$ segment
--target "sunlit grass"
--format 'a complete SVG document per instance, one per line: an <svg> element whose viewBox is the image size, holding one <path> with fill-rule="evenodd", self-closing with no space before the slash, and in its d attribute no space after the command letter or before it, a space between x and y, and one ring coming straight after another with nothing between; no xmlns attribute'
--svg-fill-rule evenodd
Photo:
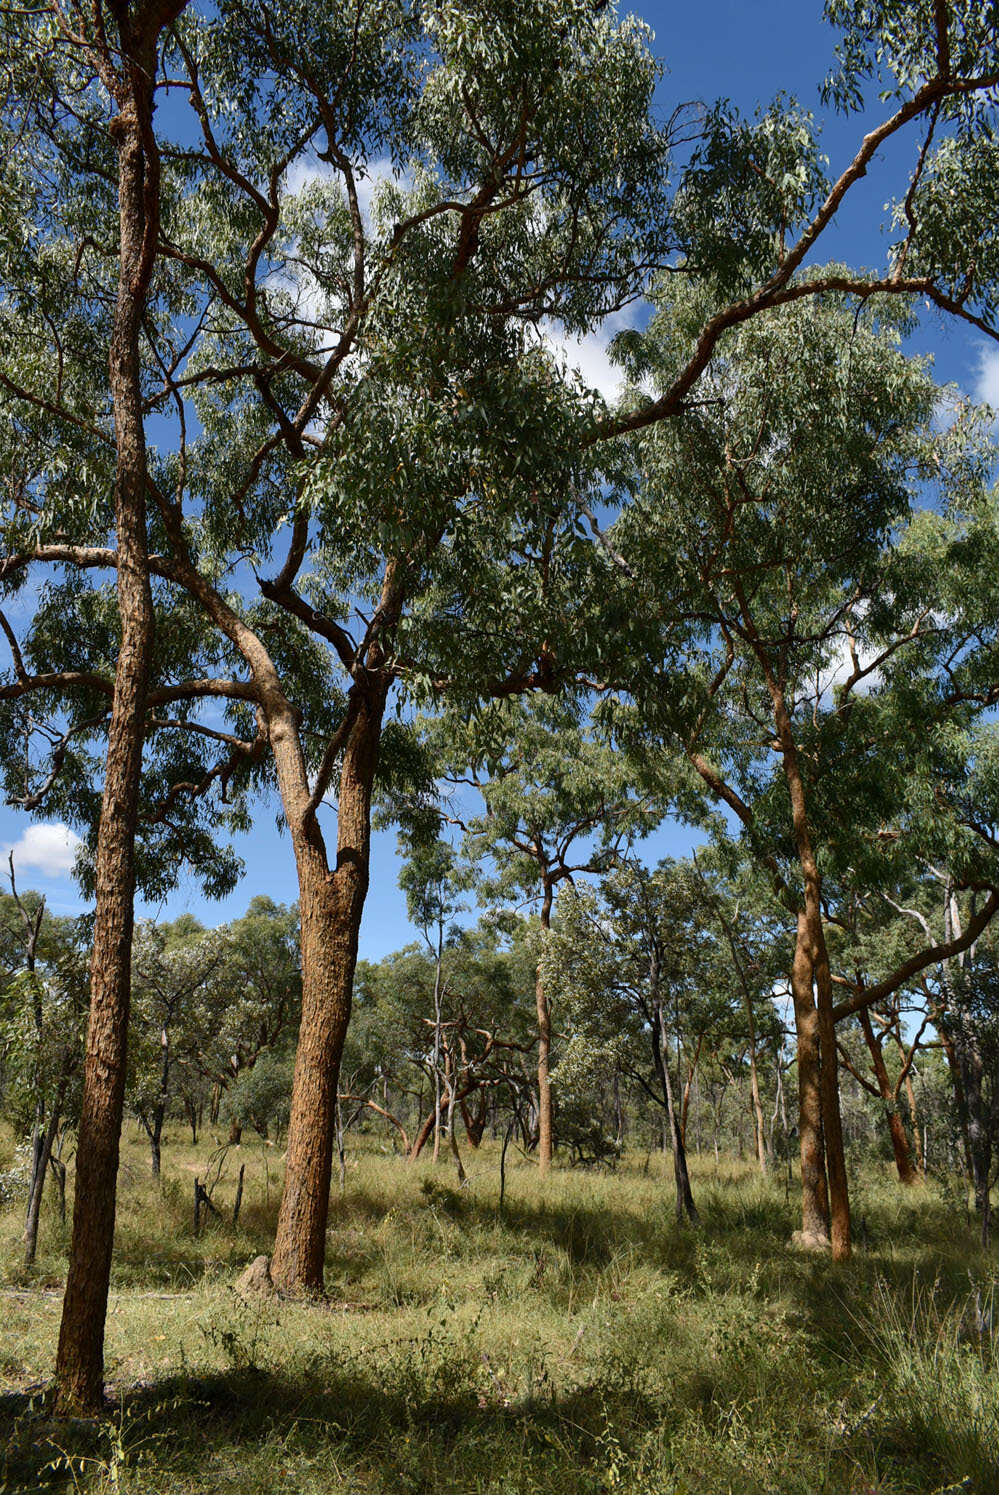
<svg viewBox="0 0 999 1495"><path fill-rule="evenodd" d="M280 1188L281 1152L254 1139L228 1153L214 1196L223 1217L193 1235L193 1179L205 1176L215 1138L193 1148L179 1131L164 1152L164 1180L155 1186L142 1140L130 1134L124 1145L115 1272L108 1324L108 1373L119 1411L104 1428L47 1422L43 1394L54 1351L66 1241L48 1202L38 1265L29 1277L18 1264L19 1211L0 1216L6 1276L2 1414L11 1436L0 1487L181 1492L350 1491L562 1492L802 1492L999 1491L992 1300L994 1269L953 1197L933 1184L904 1192L885 1174L862 1177L854 1188L861 1243L854 1261L844 1268L788 1249L797 1197L784 1178L766 1182L746 1163L693 1160L702 1228L676 1225L669 1169L659 1155L626 1162L614 1174L557 1170L543 1185L531 1160L508 1154L504 1206L499 1210L499 1151L487 1146L467 1159L470 1187L460 1190L448 1164L410 1166L372 1139L353 1140L343 1198L334 1180L325 1304L239 1300L230 1289L236 1274L271 1239ZM244 1203L236 1229L231 1212L239 1163L245 1164Z"/></svg>

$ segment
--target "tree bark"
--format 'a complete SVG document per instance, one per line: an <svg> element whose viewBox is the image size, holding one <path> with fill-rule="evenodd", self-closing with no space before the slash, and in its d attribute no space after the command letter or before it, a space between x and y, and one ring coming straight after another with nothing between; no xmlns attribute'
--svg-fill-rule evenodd
<svg viewBox="0 0 999 1495"><path fill-rule="evenodd" d="M654 1062L662 1088L671 1144L676 1192L675 1202L677 1221L682 1222L685 1217L696 1224L700 1218L693 1197L688 1171L685 1146L679 1122L671 1078L662 1005L658 998L658 961L653 957L650 976L652 991L653 1031L652 1037Z"/></svg>
<svg viewBox="0 0 999 1495"><path fill-rule="evenodd" d="M33 1169L30 1185L24 1237L25 1243L24 1263L27 1268L33 1265L36 1256L38 1228L45 1176L52 1156L52 1149L61 1121L62 1091L54 1104L46 1127L40 1135L36 1146L33 1150Z"/></svg>
<svg viewBox="0 0 999 1495"><path fill-rule="evenodd" d="M302 1008L287 1141L287 1164L271 1269L272 1281L285 1292L322 1294L339 1068L349 1018L361 916L368 885L370 845L370 806L387 685L384 680L367 688L345 747L339 785L336 869L329 871L315 815L294 816L294 803L282 795L292 832L299 880L302 968ZM272 727L279 777L289 744L277 741Z"/></svg>
<svg viewBox="0 0 999 1495"><path fill-rule="evenodd" d="M140 352L141 323L154 263L158 218L158 158L152 132L158 37L183 7L183 0L168 0L163 6L112 7L118 27L117 113L110 126L117 153L120 234L119 277L109 353L109 381L113 404L117 463L114 499L118 557L117 588L121 635L111 715L96 860L96 903L89 1017L77 1151L72 1240L56 1365L58 1412L95 1414L103 1405L103 1345L114 1226L119 1143L124 1097L135 873L134 854L144 736L144 712L153 640L154 616L149 578L146 527L146 456Z"/></svg>
<svg viewBox="0 0 999 1495"><path fill-rule="evenodd" d="M822 1105L819 1080L819 1028L813 990L812 966L805 917L800 913L791 974L791 986L795 1020L799 1100L799 1145L802 1203L802 1236L804 1244L812 1248L829 1246L829 1208L822 1127Z"/></svg>
<svg viewBox="0 0 999 1495"><path fill-rule="evenodd" d="M536 1006L539 1041L537 1071L538 1109L538 1151L539 1173L543 1178L550 1171L553 1153L553 1113L550 1074L551 1020L550 1004L542 977L542 967L539 959L536 975ZM546 941L550 930L553 890L552 884L546 878L540 916L542 942Z"/></svg>
<svg viewBox="0 0 999 1495"><path fill-rule="evenodd" d="M869 1012L864 1008L858 1015L871 1060L880 1096L885 1106L897 1172L900 1182L908 1186L917 1181L904 1125L899 1111L897 1098L890 1081L881 1046L874 1032Z"/></svg>
<svg viewBox="0 0 999 1495"><path fill-rule="evenodd" d="M820 1077L823 1132L829 1193L831 1250L833 1261L847 1260L851 1254L851 1221L839 1092L839 1067L833 1013L833 995L831 975L817 886L811 895L807 889L810 931L814 953L814 974L820 1043Z"/></svg>
<svg viewBox="0 0 999 1495"><path fill-rule="evenodd" d="M849 1200L841 1122L832 984L821 906L821 877L811 838L803 779L791 722L781 686L771 677L768 681L774 706L774 718L790 800L793 834L803 881L803 907L799 910L793 976L796 1028L801 1017L809 1050L806 1059L804 1085L799 1051L799 1087L807 1093L808 1118L803 1098L801 1133L803 1208L803 1235L806 1239L817 1230L825 1194L833 1260L846 1260L851 1252ZM815 1091L819 1102L819 1117L814 1116ZM824 1144L824 1168L820 1169L820 1149ZM819 1144L816 1123L820 1119L822 1135Z"/></svg>

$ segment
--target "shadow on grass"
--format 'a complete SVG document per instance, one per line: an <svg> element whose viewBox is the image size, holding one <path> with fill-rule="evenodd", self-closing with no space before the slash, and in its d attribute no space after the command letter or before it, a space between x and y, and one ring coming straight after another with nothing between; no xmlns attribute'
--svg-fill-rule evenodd
<svg viewBox="0 0 999 1495"><path fill-rule="evenodd" d="M526 1488L594 1491L606 1488L601 1458L611 1417L621 1424L614 1441L626 1437L625 1426L643 1431L659 1424L663 1409L628 1392L626 1414L620 1395L603 1385L558 1395L550 1383L536 1395L510 1401L486 1374L477 1391L468 1377L458 1373L453 1389L420 1387L418 1363L411 1383L386 1386L380 1377L314 1369L293 1379L262 1371L243 1370L201 1378L180 1376L131 1389L105 1420L53 1419L42 1393L0 1396L0 1433L7 1442L6 1456L0 1455L0 1490L11 1492L70 1489L205 1490L340 1489L326 1481L353 1472L364 1488L390 1491L486 1488L497 1470L517 1468Z"/></svg>

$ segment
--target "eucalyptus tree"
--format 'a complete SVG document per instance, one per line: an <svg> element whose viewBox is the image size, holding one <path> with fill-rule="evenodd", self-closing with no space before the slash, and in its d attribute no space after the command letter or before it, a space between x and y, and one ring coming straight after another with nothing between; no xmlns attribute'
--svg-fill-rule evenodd
<svg viewBox="0 0 999 1495"><path fill-rule="evenodd" d="M44 1184L61 1130L78 1119L88 988L87 971L88 943L80 921L52 916L43 899L32 893L19 894L11 874L12 894L0 897L0 1051L4 1072L4 1109L16 1132L30 1136L30 1165L24 1234L26 1267L34 1263Z"/></svg>
<svg viewBox="0 0 999 1495"><path fill-rule="evenodd" d="M367 876L369 807L386 701L397 679L420 675L420 636L403 617L416 598L437 615L472 577L502 610L508 552L527 606L542 592L540 554L558 525L562 489L587 485L591 458L562 459L592 404L565 386L524 329L545 314L578 331L634 293L659 245L665 135L648 121L655 70L642 28L573 0L556 0L512 16L505 7L295 6L191 10L173 30L166 71L148 68L159 89L176 89L175 145L160 137L165 209L157 242L159 300L147 308L141 363L143 416L155 420L165 450L146 454L142 491L151 495L156 594L172 615L149 704L148 730L184 746L160 752L148 825L198 827L184 800L234 789L270 751L301 884L304 1014L274 1272L286 1287L321 1288L333 1103ZM13 583L36 565L65 568L56 611L71 626L18 644L8 698L47 693L75 713L24 797L31 804L88 737L105 731L111 684L103 660L81 660L93 635L80 625L100 604L85 578L119 563L73 500L108 467L99 338L75 287L82 271L67 254L53 272L63 300L34 305L43 276L37 259L17 315L27 315L34 358L13 362L3 388L19 419L31 427L25 505L13 494L4 574ZM519 689L539 673L525 639L506 630L476 656L493 689ZM56 429L86 435L90 465L52 473L38 409ZM100 285L105 235L74 233L86 272ZM328 855L318 816L332 784L338 797L337 858ZM40 393L48 355L68 366L57 400ZM101 162L79 151L72 158L78 199ZM211 696L228 705L226 731L196 713ZM387 176L370 201L369 178L381 162Z"/></svg>
<svg viewBox="0 0 999 1495"><path fill-rule="evenodd" d="M118 7L80 24L84 59L103 56L105 99L138 87L138 112L123 108L117 143L147 150L142 250L123 302L133 311L149 290L161 164L167 204L156 263L161 301L147 312L141 348L133 315L133 493L152 496L156 589L198 634L211 669L163 675L142 725L185 744L162 755L172 789L155 797L161 827L180 814L184 792L220 793L271 753L302 883L304 1015L275 1271L286 1287L320 1287L335 1077L366 883L368 806L388 693L400 677L425 688L455 682L454 622L461 619L472 694L554 684L574 644L605 629L580 617L578 580L553 602L552 544L567 490L586 498L601 440L683 414L720 336L771 305L813 293L817 284L796 272L882 145L915 120L927 122L942 146L922 149L905 206L906 250L877 282L890 292L917 291L960 315L987 318L991 260L951 188L971 151L990 191L987 121L997 69L993 34L983 16L889 4L831 11L848 28L836 100L849 108L876 67L893 70L894 107L834 183L824 181L810 121L776 106L753 125L712 113L707 144L671 201L662 173L667 142L646 115L654 72L641 29L584 0L553 0L514 12L500 4L399 4L190 7L171 32L168 68L152 55L171 10ZM129 571L127 549L92 544L111 527L104 508L88 506L109 473L106 270L117 254L93 208L107 200L108 166L91 143L101 107L79 123L79 77L61 81L60 181L26 237L21 226L41 173L19 116L9 133L9 318L17 327L2 386L20 427L11 451L7 581L40 565L70 568L79 596L56 661L16 645L10 697L50 693L80 704L70 743L58 729L28 800L67 760L89 721L130 723L130 781L137 785L140 714L135 701L77 658L87 574ZM639 410L609 421L553 378L550 359L523 355L529 327L549 315L580 331L633 294L679 248L688 274L709 274L716 296L671 386ZM334 782L339 790L338 856L329 858L316 815ZM147 659L152 612L128 612L143 640L122 650L122 671ZM152 127L154 90L172 90L173 148ZM196 705L214 694L229 704L229 731L197 718ZM154 418L170 456L145 452L140 417ZM34 95L35 73L11 68L17 83L6 104ZM84 232L62 232L71 209L91 205ZM33 18L3 13L16 48ZM379 162L399 169L367 205ZM268 577L275 532L284 522L289 542ZM137 798L122 802L122 836L133 831ZM99 865L113 843L113 815L101 830ZM91 1197L106 1219L113 1197L103 1188ZM528 629L509 622L516 609L538 615ZM105 964L124 993L120 954ZM131 68L133 41L150 51Z"/></svg>
<svg viewBox="0 0 999 1495"><path fill-rule="evenodd" d="M933 428L938 391L923 364L900 353L897 312L870 299L850 306L832 294L757 318L726 344L705 382L705 403L681 424L659 426L643 443L641 493L613 532L613 543L648 590L652 656L670 646L669 629L682 626L688 655L685 692L661 669L639 693L644 718L663 727L684 752L712 798L729 811L797 926L791 977L797 1035L804 1239L814 1245L831 1239L834 1256L849 1254L849 1205L839 1117L835 1021L874 1005L938 955L931 945L867 990L839 975L853 993L837 1004L826 933L830 910L852 890L896 886L916 858L963 846L963 878L989 891L975 927L979 932L999 903L995 859L955 804L943 814L966 770L968 714L985 699L976 684L981 654L994 649L994 625L973 616L957 597L969 522L959 505L990 509L983 483L992 455L972 414L942 434ZM673 301L631 347L632 372L669 383L682 356L684 319L699 321L700 310ZM668 585L688 609L681 625L660 606L659 589ZM680 535L666 574L662 558ZM919 507L930 493L941 512Z"/></svg>
<svg viewBox="0 0 999 1495"><path fill-rule="evenodd" d="M152 1175L160 1176L163 1125L175 1090L177 1067L197 1051L199 1037L193 1021L199 993L210 983L224 957L223 941L217 931L207 931L187 915L171 925L142 924L136 932L133 949L132 1036L130 1064L129 1101L149 1139Z"/></svg>
<svg viewBox="0 0 999 1495"><path fill-rule="evenodd" d="M433 1053L434 1115L434 1133L433 1156L435 1163L439 1158L442 1111L442 1084L447 1084L448 1094L446 1129L449 1142L453 1141L455 1090L453 1083L453 1066L442 1073L442 1016L445 980L443 966L445 942L454 929L449 923L462 908L456 882L454 848L440 837L415 839L404 834L400 839L408 854L400 878L400 885L405 892L410 920L420 931L434 966L433 999L434 1021Z"/></svg>
<svg viewBox="0 0 999 1495"><path fill-rule="evenodd" d="M3 211L3 320L18 329L2 380L23 419L34 429L55 417L83 460L82 485L95 476L101 488L101 531L114 530L120 642L108 712L105 778L95 872L96 896L90 1014L78 1148L72 1248L57 1363L60 1406L94 1410L103 1400L103 1342L125 1069L134 875L134 828L138 809L145 700L152 650L152 599L147 561L145 432L140 341L158 251L160 159L152 124L162 36L183 8L185 0L113 0L90 9L48 5L4 12ZM33 541L48 538L46 476L60 488L69 452L51 459L39 469L38 448L20 452L21 432L7 431L4 478L10 508L36 527ZM83 286L82 242L65 233L79 202L80 176L70 158L90 162L90 176L109 260L81 296L66 295L74 278ZM62 334L76 322L85 354L105 367L98 437L72 353L65 371ZM85 465L95 440L106 449L99 476ZM20 651L9 632L17 682L28 679ZM19 315L40 292L25 327Z"/></svg>
<svg viewBox="0 0 999 1495"><path fill-rule="evenodd" d="M542 1175L550 1169L553 1147L553 1113L550 1075L552 1036L551 995L543 974L543 951L549 937L555 895L561 883L607 870L630 842L655 827L662 820L668 795L663 770L655 783L647 765L607 746L580 724L579 707L566 695L553 698L542 695L529 701L514 697L463 724L446 715L434 727L439 767L447 766L446 776L473 789L482 805L451 816L464 830L462 852L483 900L494 905L520 899L537 906L540 926L536 989L537 1030L538 1158Z"/></svg>
<svg viewBox="0 0 999 1495"><path fill-rule="evenodd" d="M515 1111L526 1080L520 1063L532 1050L534 964L525 957L525 941L499 939L495 925L484 923L473 929L452 932L437 962L434 952L411 945L375 964L364 963L358 969L357 1016L345 1062L355 1085L344 1101L368 1105L394 1127L408 1157L414 1161L439 1129L442 1103L436 1077L443 1067L448 1091L449 1125L454 1126L456 1112L461 1115L471 1147L479 1147L490 1111L511 1100ZM380 1085L378 1101L371 1094Z"/></svg>
<svg viewBox="0 0 999 1495"><path fill-rule="evenodd" d="M686 1161L686 1100L702 1051L724 1051L734 1032L742 1028L743 995L722 930L716 926L702 878L693 862L663 861L652 872L632 859L607 875L596 888L567 889L559 898L557 925L543 958L547 979L557 986L564 1004L568 1043L555 1083L570 1086L585 1070L617 1063L665 1113L672 1146L678 1218L698 1219ZM761 1013L759 1027L766 1027L767 1017Z"/></svg>
<svg viewBox="0 0 999 1495"><path fill-rule="evenodd" d="M229 1093L230 1142L240 1141L240 1121L237 1096L246 1091L245 1077L265 1054L274 1055L285 1048L296 1030L301 1010L301 960L297 909L258 895L252 899L245 915L217 930L221 956L208 979L197 987L192 1012L193 1035L197 1039L185 1062L188 1070L197 1072L212 1088L214 1096Z"/></svg>

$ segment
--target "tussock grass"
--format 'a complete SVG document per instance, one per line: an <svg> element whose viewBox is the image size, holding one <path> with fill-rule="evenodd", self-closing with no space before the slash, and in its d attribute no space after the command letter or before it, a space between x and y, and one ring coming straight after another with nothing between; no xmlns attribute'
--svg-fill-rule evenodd
<svg viewBox="0 0 999 1495"><path fill-rule="evenodd" d="M345 1196L333 1195L325 1304L240 1301L230 1289L238 1269L269 1244L281 1182L278 1152L253 1141L233 1153L214 1197L229 1212L239 1163L247 1164L241 1225L214 1221L195 1239L191 1219L194 1172L204 1176L213 1138L194 1150L178 1136L164 1152L164 1182L154 1187L141 1141L133 1136L124 1147L119 1234L108 1331L109 1374L117 1411L103 1426L51 1422L43 1396L57 1329L65 1242L51 1211L45 1216L40 1264L29 1280L17 1266L18 1211L0 1217L6 1274L0 1412L8 1447L0 1457L0 1489L162 1492L309 1492L606 1495L748 1494L906 1495L950 1488L999 1493L999 1396L994 1315L995 1269L950 1197L931 1186L903 1192L886 1176L866 1176L855 1189L862 1247L846 1268L789 1251L796 1196L738 1163L694 1166L702 1228L677 1226L667 1170L658 1156L603 1174L556 1170L543 1187L530 1161L509 1158L505 1208L499 1212L498 1154L487 1147L469 1160L470 1187L459 1191L447 1166L409 1165L362 1138L353 1143Z"/></svg>

